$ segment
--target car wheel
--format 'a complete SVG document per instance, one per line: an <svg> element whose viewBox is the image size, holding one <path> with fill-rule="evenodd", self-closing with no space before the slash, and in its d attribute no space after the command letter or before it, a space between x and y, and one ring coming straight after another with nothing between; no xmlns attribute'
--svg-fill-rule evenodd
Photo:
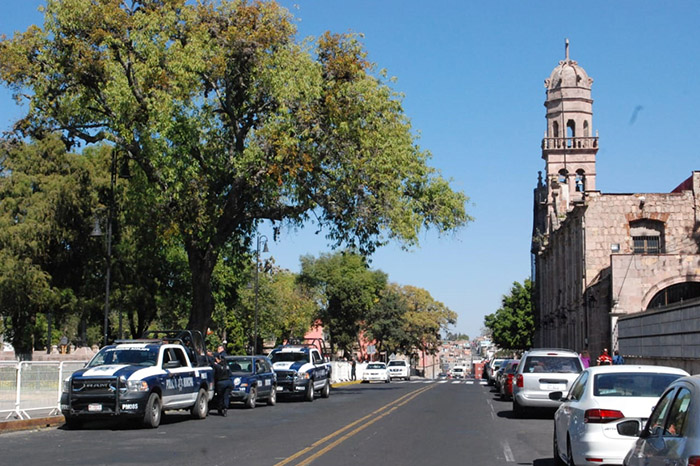
<svg viewBox="0 0 700 466"><path fill-rule="evenodd" d="M157 393L151 393L146 406L146 410L144 416L143 423L146 427L151 428L157 428L160 423L162 415L162 405L160 397Z"/></svg>
<svg viewBox="0 0 700 466"><path fill-rule="evenodd" d="M567 454L568 466L575 466L575 463L573 457L570 438L567 437Z"/></svg>
<svg viewBox="0 0 700 466"><path fill-rule="evenodd" d="M513 398L512 407L512 409L514 417L519 418L523 417L524 413L524 408L518 403L516 398Z"/></svg>
<svg viewBox="0 0 700 466"><path fill-rule="evenodd" d="M190 412L193 419L202 419L206 418L208 411L208 405L207 394L205 390L201 388L198 393L195 403L191 408Z"/></svg>
<svg viewBox="0 0 700 466"><path fill-rule="evenodd" d="M405 379L408 381L412 380L411 379L411 377L409 376Z"/></svg>
<svg viewBox="0 0 700 466"><path fill-rule="evenodd" d="M312 380L309 380L309 382L306 389L304 399L309 402L313 402L315 394Z"/></svg>
<svg viewBox="0 0 700 466"><path fill-rule="evenodd" d="M267 401L267 405L270 406L274 406L276 403L277 398L276 393L276 386L273 386L269 397Z"/></svg>
<svg viewBox="0 0 700 466"><path fill-rule="evenodd" d="M327 379L326 382L321 392L321 397L324 398L329 398L330 394L330 388L331 390L330 383Z"/></svg>
<svg viewBox="0 0 700 466"><path fill-rule="evenodd" d="M246 401L246 408L251 409L255 408L257 400L257 391L255 387L251 387L249 395Z"/></svg>
<svg viewBox="0 0 700 466"><path fill-rule="evenodd" d="M561 458L559 451L557 439L556 430L554 431L553 440L553 450L554 462L555 466L566 466L566 464Z"/></svg>

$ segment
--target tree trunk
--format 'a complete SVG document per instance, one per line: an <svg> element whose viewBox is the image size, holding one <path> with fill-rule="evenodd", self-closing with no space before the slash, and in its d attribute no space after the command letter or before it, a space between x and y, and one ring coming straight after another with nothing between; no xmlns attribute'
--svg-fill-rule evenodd
<svg viewBox="0 0 700 466"><path fill-rule="evenodd" d="M188 262L191 274L192 286L192 300L190 317L187 328L191 330L199 330L206 338L206 332L211 323L211 318L214 307L211 279L216 261L216 254L209 251L202 251L193 246L186 246L188 257Z"/></svg>
<svg viewBox="0 0 700 466"><path fill-rule="evenodd" d="M25 311L21 311L12 316L12 324L13 328L12 343L16 358L20 361L31 361L33 358L33 339L32 330L35 324L35 313Z"/></svg>

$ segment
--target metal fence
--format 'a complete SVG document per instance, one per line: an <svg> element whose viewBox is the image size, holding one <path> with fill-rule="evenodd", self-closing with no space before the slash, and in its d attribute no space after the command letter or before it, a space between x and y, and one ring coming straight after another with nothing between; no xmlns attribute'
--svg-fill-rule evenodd
<svg viewBox="0 0 700 466"><path fill-rule="evenodd" d="M77 370L83 368L87 361L37 362L24 361L20 362L11 361L7 362L0 362L0 419L29 419L35 417L55 415L60 413L60 399L62 388L62 381Z"/></svg>

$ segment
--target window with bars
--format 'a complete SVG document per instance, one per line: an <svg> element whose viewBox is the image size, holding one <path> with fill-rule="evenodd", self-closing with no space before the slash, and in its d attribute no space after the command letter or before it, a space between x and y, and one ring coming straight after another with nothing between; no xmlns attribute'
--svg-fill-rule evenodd
<svg viewBox="0 0 700 466"><path fill-rule="evenodd" d="M660 236L633 236L633 252L636 254L656 254L660 253Z"/></svg>

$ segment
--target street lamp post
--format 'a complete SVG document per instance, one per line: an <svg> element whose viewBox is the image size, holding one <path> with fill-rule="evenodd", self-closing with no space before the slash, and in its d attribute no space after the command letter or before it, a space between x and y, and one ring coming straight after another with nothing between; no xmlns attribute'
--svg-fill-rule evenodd
<svg viewBox="0 0 700 466"><path fill-rule="evenodd" d="M106 229L106 246L107 250L106 263L105 294L104 315L104 337L103 344L107 346L109 321L110 299L111 271L112 237L112 227L114 203L114 188L116 177L116 151L113 150L111 159L110 180L110 185L107 222Z"/></svg>
<svg viewBox="0 0 700 466"><path fill-rule="evenodd" d="M259 284L259 259L260 255L261 241L263 242L264 246L263 252L269 252L267 244L268 238L264 235L258 235L256 243L256 252L255 275L255 285L254 308L254 331L253 354L258 354L258 306Z"/></svg>
<svg viewBox="0 0 700 466"><path fill-rule="evenodd" d="M110 301L111 273L112 245L112 228L115 206L115 201L114 194L117 175L117 152L113 149L111 154L110 177L110 186L107 210L106 233L106 262L105 285L104 324L103 344L107 346L109 323ZM125 179L131 178L126 160L124 163L123 172L120 176ZM91 235L94 236L103 236L99 226L99 222L96 221L95 227ZM120 316L120 325L119 332L121 338L121 313Z"/></svg>

